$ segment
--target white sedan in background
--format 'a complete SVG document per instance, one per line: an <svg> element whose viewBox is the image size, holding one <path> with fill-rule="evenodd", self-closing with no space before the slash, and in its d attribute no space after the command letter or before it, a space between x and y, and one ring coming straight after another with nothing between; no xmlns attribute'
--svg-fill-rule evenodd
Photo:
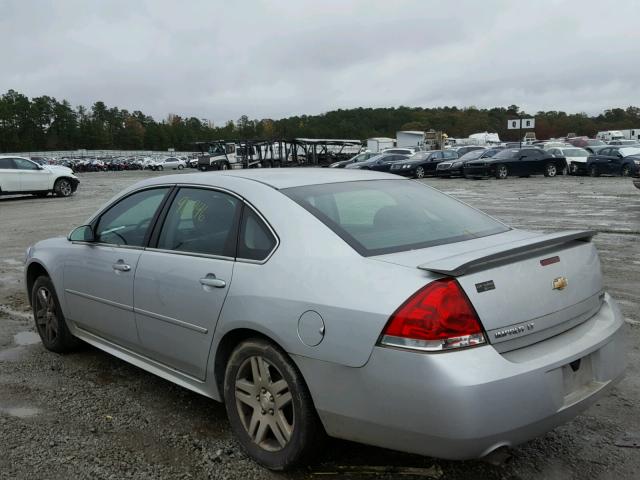
<svg viewBox="0 0 640 480"><path fill-rule="evenodd" d="M185 161L180 159L176 157L169 157L154 161L149 164L149 168L152 170L158 170L160 171L166 169L176 169L180 170L185 169L186 165Z"/></svg>
<svg viewBox="0 0 640 480"><path fill-rule="evenodd" d="M0 195L19 194L31 194L43 197L51 193L64 197L68 197L76 191L79 180L68 167L51 165L41 165L36 162L26 158L9 156L0 156Z"/></svg>

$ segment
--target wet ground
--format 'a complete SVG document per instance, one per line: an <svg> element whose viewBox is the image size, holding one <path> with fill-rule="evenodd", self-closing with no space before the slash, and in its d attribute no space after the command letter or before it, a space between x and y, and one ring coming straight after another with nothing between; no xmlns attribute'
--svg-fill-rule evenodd
<svg viewBox="0 0 640 480"><path fill-rule="evenodd" d="M538 439L480 461L447 462L333 440L318 463L292 473L274 475L244 457L231 434L222 405L171 384L88 346L73 354L63 356L44 351L35 333L22 281L22 259L27 245L53 235L65 235L121 189L149 175L161 175L147 171L80 174L82 182L76 196L67 199L18 197L0 198L0 478L217 478L385 478L591 479L638 478L640 463L640 193L628 179L564 177L474 181L427 179L428 183L517 227L551 231L570 228L598 230L595 240L600 251L607 289L619 302L627 323L629 368L625 379L607 396L576 419Z"/></svg>

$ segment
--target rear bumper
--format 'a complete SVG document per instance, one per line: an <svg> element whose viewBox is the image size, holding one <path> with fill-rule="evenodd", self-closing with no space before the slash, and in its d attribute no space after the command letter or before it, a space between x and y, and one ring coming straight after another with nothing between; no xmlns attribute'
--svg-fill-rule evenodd
<svg viewBox="0 0 640 480"><path fill-rule="evenodd" d="M574 417L606 392L622 376L625 364L624 353L623 319L614 301L607 295L600 311L585 323L548 340L501 355L490 345L455 352L426 354L376 347L366 365L361 368L349 368L299 357L295 358L308 383L321 419L329 435L377 446L448 459L464 459L481 457L500 447L519 444L535 437ZM578 386L572 386L568 364L580 359L584 374Z"/></svg>

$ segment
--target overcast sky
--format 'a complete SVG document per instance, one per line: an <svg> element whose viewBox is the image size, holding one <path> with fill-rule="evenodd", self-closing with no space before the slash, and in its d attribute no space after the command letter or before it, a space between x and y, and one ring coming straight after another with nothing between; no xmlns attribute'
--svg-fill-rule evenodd
<svg viewBox="0 0 640 480"><path fill-rule="evenodd" d="M211 119L218 124L246 113L251 118L278 118L298 114L316 114L339 108L379 106L507 106L514 103L529 111L554 110L597 112L607 108L640 104L640 1L494 1L353 1L341 0L195 1L132 0L74 1L0 0L0 93L12 88L30 96L49 95L87 106L100 99L110 106L144 111L160 120L170 113Z"/></svg>

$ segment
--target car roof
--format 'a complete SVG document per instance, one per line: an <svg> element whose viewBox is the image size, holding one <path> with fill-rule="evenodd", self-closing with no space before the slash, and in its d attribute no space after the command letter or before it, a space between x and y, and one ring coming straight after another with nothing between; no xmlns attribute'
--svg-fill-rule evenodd
<svg viewBox="0 0 640 480"><path fill-rule="evenodd" d="M395 175L367 170L352 169L307 168L301 168L247 169L192 173L188 174L161 176L145 181L140 184L148 185L172 183L181 184L193 184L217 186L222 186L223 180L219 177L232 177L229 179L242 180L249 182L257 182L276 189L282 189L303 186L367 180L407 180L406 178Z"/></svg>

